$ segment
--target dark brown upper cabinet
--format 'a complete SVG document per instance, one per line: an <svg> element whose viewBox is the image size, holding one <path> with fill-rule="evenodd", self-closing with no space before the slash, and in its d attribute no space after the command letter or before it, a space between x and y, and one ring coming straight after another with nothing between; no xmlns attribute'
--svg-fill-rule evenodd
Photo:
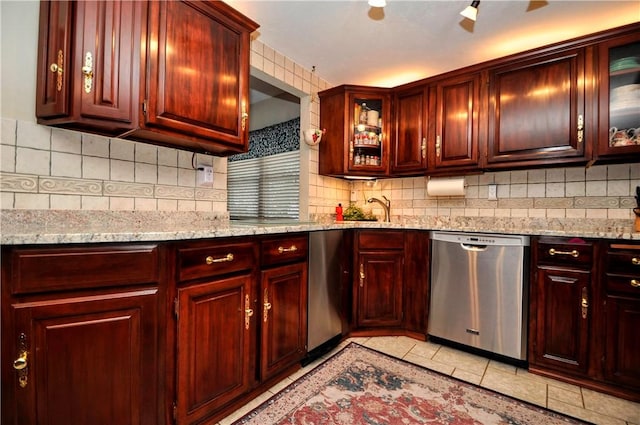
<svg viewBox="0 0 640 425"><path fill-rule="evenodd" d="M319 174L333 176L384 177L389 175L390 152L389 129L391 122L391 100L390 89L343 85L319 93L320 101L320 119L321 127L327 130L319 146Z"/></svg>
<svg viewBox="0 0 640 425"><path fill-rule="evenodd" d="M107 2L87 1L70 2L64 1L42 1L40 5L40 24L36 102L36 115L39 123L81 129L91 129L100 133L114 135L133 129L137 124L138 115L140 60L140 43L142 26L145 13L145 4L140 2L111 1Z"/></svg>
<svg viewBox="0 0 640 425"><path fill-rule="evenodd" d="M36 111L38 123L63 127L219 155L226 155L248 150L250 33L259 26L222 2L186 1L154 2L98 1L41 2Z"/></svg>
<svg viewBox="0 0 640 425"><path fill-rule="evenodd" d="M597 65L600 83L598 92L599 126L596 146L598 158L627 158L631 155L640 155L640 30L636 32L619 36L599 44Z"/></svg>
<svg viewBox="0 0 640 425"><path fill-rule="evenodd" d="M430 143L429 168L436 173L443 172L472 170L478 168L479 160L479 135L480 131L479 122L480 91L481 79L479 73L471 73L449 78L436 82L431 89L435 96L435 132Z"/></svg>
<svg viewBox="0 0 640 425"><path fill-rule="evenodd" d="M489 70L489 110L487 156L487 168L492 169L533 165L537 166L562 163L587 162L588 153L585 127L596 126L596 122L589 122L585 110L585 48L568 50L523 61L512 61Z"/></svg>
<svg viewBox="0 0 640 425"><path fill-rule="evenodd" d="M429 94L428 86L424 85L416 88L399 91L394 94L394 113L395 121L391 156L392 160L391 167L391 175L415 175L424 174L427 169L427 142L428 126L431 121L428 114L429 106L428 102Z"/></svg>

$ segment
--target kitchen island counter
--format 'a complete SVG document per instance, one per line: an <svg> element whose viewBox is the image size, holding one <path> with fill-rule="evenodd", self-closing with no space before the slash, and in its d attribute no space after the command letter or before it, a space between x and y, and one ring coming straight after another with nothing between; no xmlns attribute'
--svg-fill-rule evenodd
<svg viewBox="0 0 640 425"><path fill-rule="evenodd" d="M633 232L633 220L532 218L417 216L397 218L391 222L336 222L326 216L315 221L275 220L230 220L225 213L196 212L122 211L29 210L2 210L0 215L1 235L1 245L92 243L119 242L190 240L224 237L256 235L352 228L374 228L440 230L530 235L545 235L575 237L640 240L640 232Z"/></svg>

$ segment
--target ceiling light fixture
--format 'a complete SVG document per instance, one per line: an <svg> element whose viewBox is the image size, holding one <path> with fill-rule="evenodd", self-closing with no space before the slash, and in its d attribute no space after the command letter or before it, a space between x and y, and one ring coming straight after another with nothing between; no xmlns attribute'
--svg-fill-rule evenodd
<svg viewBox="0 0 640 425"><path fill-rule="evenodd" d="M480 2L479 0L476 0L472 1L471 5L465 8L460 14L464 17L473 21L476 21L478 10L477 8Z"/></svg>
<svg viewBox="0 0 640 425"><path fill-rule="evenodd" d="M386 6L386 0L368 0L368 4L370 5L368 6L381 8Z"/></svg>

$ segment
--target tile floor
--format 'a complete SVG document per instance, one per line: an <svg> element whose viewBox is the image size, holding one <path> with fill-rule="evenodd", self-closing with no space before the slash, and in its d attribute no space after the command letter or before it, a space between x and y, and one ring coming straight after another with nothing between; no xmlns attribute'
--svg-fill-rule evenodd
<svg viewBox="0 0 640 425"><path fill-rule="evenodd" d="M437 344L419 341L405 337L374 337L370 338L350 338L330 353L303 368L285 379L237 411L220 421L218 425L228 425L242 416L312 369L345 345L352 341L402 359L457 378L522 400L601 425L640 425L640 404L631 402L587 389L529 373L523 369Z"/></svg>

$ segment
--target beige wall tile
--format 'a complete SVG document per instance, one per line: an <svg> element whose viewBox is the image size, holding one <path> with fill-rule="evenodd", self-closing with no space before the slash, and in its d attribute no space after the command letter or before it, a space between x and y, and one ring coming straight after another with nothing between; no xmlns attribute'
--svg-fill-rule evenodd
<svg viewBox="0 0 640 425"><path fill-rule="evenodd" d="M607 176L607 165L596 165L586 169L586 180L606 180Z"/></svg>
<svg viewBox="0 0 640 425"><path fill-rule="evenodd" d="M110 204L110 198L106 197L98 196L82 196L81 205L81 209L86 210L109 210Z"/></svg>
<svg viewBox="0 0 640 425"><path fill-rule="evenodd" d="M629 190L629 186L628 181L620 180L608 180L607 183L607 196L630 196Z"/></svg>
<svg viewBox="0 0 640 425"><path fill-rule="evenodd" d="M135 202L134 198L116 197L110 197L110 210L135 210Z"/></svg>
<svg viewBox="0 0 640 425"><path fill-rule="evenodd" d="M65 194L86 195L93 195L98 196L102 194L102 182L83 179L76 179L57 177L40 177L38 189L39 193Z"/></svg>
<svg viewBox="0 0 640 425"><path fill-rule="evenodd" d="M110 176L110 168L109 159L105 158L88 156L84 156L82 166L82 174L83 178L90 179L96 179L109 180Z"/></svg>
<svg viewBox="0 0 640 425"><path fill-rule="evenodd" d="M130 161L125 161L113 159L110 162L110 180L117 181L134 182L135 178L135 163Z"/></svg>
<svg viewBox="0 0 640 425"><path fill-rule="evenodd" d="M82 155L58 152L51 152L51 176L61 176L82 178Z"/></svg>
<svg viewBox="0 0 640 425"><path fill-rule="evenodd" d="M605 180L601 180L589 181L589 179L586 183L586 196L607 196L607 185Z"/></svg>
<svg viewBox="0 0 640 425"><path fill-rule="evenodd" d="M53 209L79 210L81 209L82 202L81 204L82 197L77 195L60 195L52 194L50 197L50 208Z"/></svg>
<svg viewBox="0 0 640 425"><path fill-rule="evenodd" d="M0 171L5 172L15 172L16 160L16 147L8 145L0 145Z"/></svg>
<svg viewBox="0 0 640 425"><path fill-rule="evenodd" d="M36 175L44 173L45 175L49 175L50 166L51 152L47 150L40 150L21 147L17 147L16 152L16 164L15 171L18 173L32 174Z"/></svg>
<svg viewBox="0 0 640 425"><path fill-rule="evenodd" d="M82 152L81 133L57 128L53 128L51 135L51 151L63 152L80 155Z"/></svg>
<svg viewBox="0 0 640 425"><path fill-rule="evenodd" d="M14 207L14 200L15 198L14 193L8 192L1 192L0 195L0 208L5 209L13 209Z"/></svg>
<svg viewBox="0 0 640 425"><path fill-rule="evenodd" d="M615 164L607 166L607 180L628 180L630 177L630 164Z"/></svg>
<svg viewBox="0 0 640 425"><path fill-rule="evenodd" d="M148 211L153 211L157 210L157 200L155 199L141 198L135 198L134 201L134 206L135 210Z"/></svg>
<svg viewBox="0 0 640 425"><path fill-rule="evenodd" d="M130 141L119 139L110 139L110 157L114 159L122 160L127 161L135 161L135 151L136 143Z"/></svg>
<svg viewBox="0 0 640 425"><path fill-rule="evenodd" d="M17 124L16 142L17 146L49 151L51 147L51 127L42 126L32 122L20 121Z"/></svg>
<svg viewBox="0 0 640 425"><path fill-rule="evenodd" d="M157 202L158 210L163 211L177 211L178 200L160 199L158 199Z"/></svg>
<svg viewBox="0 0 640 425"><path fill-rule="evenodd" d="M15 193L15 197L14 206L17 209L49 209L50 206L49 201L49 195L45 194L19 193Z"/></svg>
<svg viewBox="0 0 640 425"><path fill-rule="evenodd" d="M82 134L82 155L94 156L104 158L109 158L110 143L108 138L106 137L90 134Z"/></svg>
<svg viewBox="0 0 640 425"><path fill-rule="evenodd" d="M585 168L581 167L576 167L574 168L566 168L565 171L565 181L569 182L569 181L573 182L574 181L585 181L586 177L586 173Z"/></svg>
<svg viewBox="0 0 640 425"><path fill-rule="evenodd" d="M158 180L158 170L156 164L149 164L137 162L135 164L135 181L139 183L150 183L155 184Z"/></svg>
<svg viewBox="0 0 640 425"><path fill-rule="evenodd" d="M156 146L142 143L135 144L135 159L136 163L157 164L158 160L158 154Z"/></svg>

